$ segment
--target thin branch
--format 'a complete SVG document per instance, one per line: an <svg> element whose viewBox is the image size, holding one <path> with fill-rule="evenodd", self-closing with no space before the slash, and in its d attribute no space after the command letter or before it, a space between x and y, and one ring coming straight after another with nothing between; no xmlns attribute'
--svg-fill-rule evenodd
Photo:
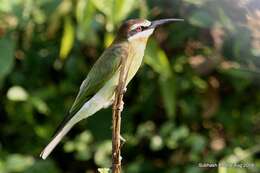
<svg viewBox="0 0 260 173"><path fill-rule="evenodd" d="M113 105L112 128L113 126L112 133L112 173L121 173L121 143L120 139L121 137L120 133L121 129L121 113L123 109L123 101L124 91L126 80L126 75L127 77L126 70L126 58L123 58L121 64L119 78L119 82L115 92L115 99Z"/></svg>

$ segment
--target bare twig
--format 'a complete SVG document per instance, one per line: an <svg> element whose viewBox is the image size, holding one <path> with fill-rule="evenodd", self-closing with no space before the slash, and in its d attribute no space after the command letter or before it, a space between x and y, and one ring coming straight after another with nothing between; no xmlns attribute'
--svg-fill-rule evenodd
<svg viewBox="0 0 260 173"><path fill-rule="evenodd" d="M113 104L113 108L112 127L113 127L112 132L112 173L121 173L121 143L120 139L121 137L120 133L121 127L121 113L123 109L123 99L124 91L126 80L127 73L126 72L126 59L123 58L121 64L119 78L119 82L117 88L115 92L115 99Z"/></svg>

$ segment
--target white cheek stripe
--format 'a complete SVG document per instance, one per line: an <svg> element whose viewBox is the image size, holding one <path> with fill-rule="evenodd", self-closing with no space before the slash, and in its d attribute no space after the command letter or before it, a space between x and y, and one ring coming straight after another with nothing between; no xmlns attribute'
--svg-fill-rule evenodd
<svg viewBox="0 0 260 173"><path fill-rule="evenodd" d="M150 30L146 30L139 33L135 34L127 39L130 41L133 40L140 38L147 38L153 33L154 29L148 29Z"/></svg>
<svg viewBox="0 0 260 173"><path fill-rule="evenodd" d="M140 26L142 26L147 27L151 25L151 22L147 20L142 23L136 24L133 25L133 27L132 25L130 29L133 30Z"/></svg>

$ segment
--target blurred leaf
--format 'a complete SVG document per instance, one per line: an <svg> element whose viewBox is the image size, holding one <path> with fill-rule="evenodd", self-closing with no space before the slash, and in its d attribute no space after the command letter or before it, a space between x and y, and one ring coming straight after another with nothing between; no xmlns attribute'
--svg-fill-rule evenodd
<svg viewBox="0 0 260 173"><path fill-rule="evenodd" d="M183 0L184 2L195 5L199 7L205 4L208 0L195 0L197 1L191 0Z"/></svg>
<svg viewBox="0 0 260 173"><path fill-rule="evenodd" d="M191 134L187 139L188 146L189 144L191 147L193 152L196 153L202 152L203 150L206 146L206 142L207 142L205 138L203 136L196 134Z"/></svg>
<svg viewBox="0 0 260 173"><path fill-rule="evenodd" d="M7 98L12 101L25 101L27 100L29 95L28 94L25 89L20 86L14 86L10 88L9 89L7 93Z"/></svg>
<svg viewBox="0 0 260 173"><path fill-rule="evenodd" d="M189 129L185 126L181 126L179 127L174 129L171 133L169 137L169 138L166 139L166 144L168 148L173 149L177 148L179 144L179 141L182 139L186 138L189 134Z"/></svg>
<svg viewBox="0 0 260 173"><path fill-rule="evenodd" d="M104 40L105 47L109 47L109 45L113 42L114 38L114 35L111 33L107 32L105 36L105 42Z"/></svg>
<svg viewBox="0 0 260 173"><path fill-rule="evenodd" d="M234 25L231 20L227 15L223 9L222 8L218 8L218 10L220 21L223 27L228 29L229 31L233 32L235 30Z"/></svg>
<svg viewBox="0 0 260 173"><path fill-rule="evenodd" d="M65 17L64 29L62 39L61 41L60 56L61 59L65 59L67 57L71 50L73 46L74 42L75 33L74 28L72 21L70 17Z"/></svg>
<svg viewBox="0 0 260 173"><path fill-rule="evenodd" d="M159 73L160 75L159 83L162 96L165 107L167 114L169 117L173 117L175 112L175 97L176 99L175 79L172 71L170 65L169 61L166 55L163 50L159 48L155 41L151 39L148 44L147 46L146 55L144 61L153 68L153 70Z"/></svg>
<svg viewBox="0 0 260 173"><path fill-rule="evenodd" d="M161 126L160 131L160 135L165 138L167 138L168 135L171 134L172 131L174 131L175 127L174 123L172 121L168 121L166 122Z"/></svg>
<svg viewBox="0 0 260 173"><path fill-rule="evenodd" d="M78 39L85 42L90 45L96 45L98 41L98 38L96 33L95 28L92 27L94 20L93 20L95 13L96 10L91 0L80 0L77 2L76 11L76 17L78 25L77 28L77 33Z"/></svg>
<svg viewBox="0 0 260 173"><path fill-rule="evenodd" d="M127 17L127 16L132 10L137 1L135 0L114 0L114 5L112 13L113 15L114 20L116 23L121 21Z"/></svg>
<svg viewBox="0 0 260 173"><path fill-rule="evenodd" d="M166 110L168 117L173 118L175 113L176 101L176 89L175 85L176 85L175 79L173 76L170 78L166 78L168 79L161 78L159 79L159 83L162 95L164 105L165 105Z"/></svg>
<svg viewBox="0 0 260 173"><path fill-rule="evenodd" d="M12 8L12 6L14 3L14 1L1 0L0 3L1 1L0 12L10 12Z"/></svg>
<svg viewBox="0 0 260 173"><path fill-rule="evenodd" d="M144 123L139 125L137 131L137 137L141 138L144 137L148 137L152 136L153 132L154 134L155 129L155 125L152 121L148 121Z"/></svg>
<svg viewBox="0 0 260 173"><path fill-rule="evenodd" d="M252 50L251 50L253 55L259 57L260 57L260 50L255 48L256 49L252 48Z"/></svg>
<svg viewBox="0 0 260 173"><path fill-rule="evenodd" d="M201 78L197 76L194 76L192 79L192 81L196 87L197 87L202 90L205 90L208 86L206 81L205 81Z"/></svg>
<svg viewBox="0 0 260 173"><path fill-rule="evenodd" d="M56 15L60 16L64 16L69 13L72 9L73 1L69 0L62 0L59 5L56 11L54 11L58 13Z"/></svg>
<svg viewBox="0 0 260 173"><path fill-rule="evenodd" d="M149 9L147 5L147 2L142 0L139 0L139 4L138 2L140 10L140 18L147 18L147 17L149 13Z"/></svg>
<svg viewBox="0 0 260 173"><path fill-rule="evenodd" d="M111 17L113 8L113 4L114 0L101 0L95 1L97 0L91 0L92 2L98 10L105 14L106 16Z"/></svg>
<svg viewBox="0 0 260 173"><path fill-rule="evenodd" d="M66 142L64 146L64 150L67 152L71 152L76 151L76 155L77 159L82 160L86 160L90 159L92 155L91 154L91 148L89 147L91 142L93 141L93 137L91 133L89 131L85 131L76 136L75 140Z"/></svg>
<svg viewBox="0 0 260 173"><path fill-rule="evenodd" d="M93 4L95 5L97 9L104 13L105 15L108 19L108 21L115 25L116 24L126 18L133 8L136 2L135 0L101 0L95 1L97 0L92 0Z"/></svg>
<svg viewBox="0 0 260 173"><path fill-rule="evenodd" d="M49 160L37 160L34 164L25 170L24 173L57 173L61 172L57 169L56 165L51 161Z"/></svg>
<svg viewBox="0 0 260 173"><path fill-rule="evenodd" d="M42 10L37 8L36 7L33 11L33 15L35 23L39 24L43 24L46 20L46 16Z"/></svg>
<svg viewBox="0 0 260 173"><path fill-rule="evenodd" d="M211 16L210 14L205 11L196 11L193 13L192 14L189 19L189 21L192 25L204 28L208 28L212 25L214 20Z"/></svg>
<svg viewBox="0 0 260 173"><path fill-rule="evenodd" d="M145 55L144 62L153 68L153 70L160 74L163 78L167 78L170 77L172 72L171 71L170 64L166 55L163 51L163 50L159 48L155 40L154 39L150 39L147 46Z"/></svg>
<svg viewBox="0 0 260 173"><path fill-rule="evenodd" d="M107 140L103 142L99 145L98 144L97 150L94 156L95 163L99 166L104 167L109 167L111 164L111 154L112 142L111 140Z"/></svg>
<svg viewBox="0 0 260 173"><path fill-rule="evenodd" d="M6 173L7 171L5 167L5 162L1 160L0 161L0 172L2 173Z"/></svg>
<svg viewBox="0 0 260 173"><path fill-rule="evenodd" d="M39 125L35 127L34 130L37 135L42 138L44 138L49 137L49 133L50 133L45 126L41 126Z"/></svg>
<svg viewBox="0 0 260 173"><path fill-rule="evenodd" d="M134 173L137 172L142 172L144 164L143 158L137 158L133 161L135 162L131 162L131 163L127 165L126 171L127 170L126 172Z"/></svg>
<svg viewBox="0 0 260 173"><path fill-rule="evenodd" d="M161 137L162 136L156 135L152 137L150 143L150 148L155 151L157 151L163 148L163 141Z"/></svg>
<svg viewBox="0 0 260 173"><path fill-rule="evenodd" d="M34 163L34 159L30 156L25 156L18 154L11 154L13 155L9 155L6 161L6 169L11 172L19 172L23 171L33 164Z"/></svg>
<svg viewBox="0 0 260 173"><path fill-rule="evenodd" d="M10 73L14 65L14 61L15 45L14 41L9 37L5 36L7 37L0 38L0 50L1 54L0 63L0 86L2 82L7 74Z"/></svg>
<svg viewBox="0 0 260 173"><path fill-rule="evenodd" d="M75 149L75 143L73 141L69 141L65 143L64 148L65 152L73 152Z"/></svg>
<svg viewBox="0 0 260 173"><path fill-rule="evenodd" d="M250 85L252 78L251 73L248 71L242 69L236 68L232 68L228 69L225 69L221 70L221 73L223 73L230 78L229 82L233 83L234 88L238 91L242 91L247 87Z"/></svg>
<svg viewBox="0 0 260 173"><path fill-rule="evenodd" d="M32 104L37 110L38 111L43 114L48 114L49 110L48 106L47 105L41 98L37 97L32 97L31 96L30 101Z"/></svg>
<svg viewBox="0 0 260 173"><path fill-rule="evenodd" d="M91 1L82 0L78 0L77 3L75 13L76 18L78 23L79 23L83 22L88 13L87 14L87 10L86 10L89 5L89 2Z"/></svg>
<svg viewBox="0 0 260 173"><path fill-rule="evenodd" d="M54 36L58 31L58 30L61 26L62 17L69 13L72 7L72 1L68 0L63 0L57 4L56 5L57 1L52 1L52 4L48 4L48 9L50 6L53 11L49 18L50 18L48 23L49 23L47 30L48 35L50 38Z"/></svg>
<svg viewBox="0 0 260 173"><path fill-rule="evenodd" d="M110 169L108 168L98 168L98 172L101 173L109 173L110 171Z"/></svg>
<svg viewBox="0 0 260 173"><path fill-rule="evenodd" d="M189 173L201 173L204 171L200 170L202 169L196 166L189 166L185 169L186 171L184 172Z"/></svg>

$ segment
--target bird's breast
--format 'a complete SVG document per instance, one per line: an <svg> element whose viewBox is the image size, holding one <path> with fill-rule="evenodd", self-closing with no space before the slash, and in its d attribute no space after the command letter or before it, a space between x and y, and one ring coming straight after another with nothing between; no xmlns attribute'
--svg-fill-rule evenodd
<svg viewBox="0 0 260 173"><path fill-rule="evenodd" d="M131 82L130 81L134 76L137 72L142 63L147 40L137 40L135 41L130 43L129 49L129 54L127 60L127 68L129 69L128 72L127 83Z"/></svg>

